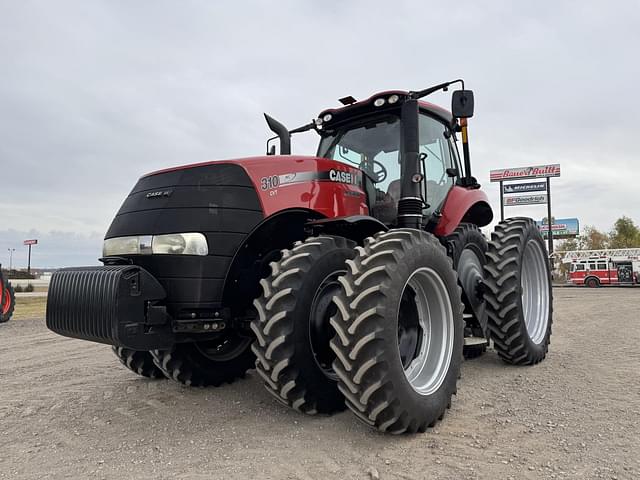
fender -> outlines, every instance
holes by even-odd
[[[264,219],[248,234],[238,248],[232,260],[224,282],[223,305],[233,309],[235,315],[243,315],[253,300],[260,292],[259,279],[270,274],[269,263],[279,258],[281,250],[292,246],[295,241],[302,240],[307,236],[307,223],[324,217],[317,211],[301,208],[295,208],[281,211]]]
[[[484,192],[478,189],[468,189],[457,185],[452,187],[448,194],[441,211],[441,217],[437,225],[434,230],[434,234],[439,237],[443,237],[451,234],[461,222],[466,222],[475,224],[480,227],[488,225],[493,220],[493,213],[489,203],[488,198]]]
[[[367,215],[354,215],[344,217],[328,218],[312,221],[307,224],[315,234],[334,234],[348,238],[362,244],[365,238],[369,237],[380,231],[387,231],[388,227],[375,218]]]

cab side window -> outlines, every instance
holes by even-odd
[[[447,132],[445,125],[439,121],[424,114],[420,114],[419,121],[419,149],[425,177],[423,184],[423,197],[428,205],[424,212],[426,216],[431,214],[440,207],[456,179],[447,173],[447,169],[457,168],[457,164]]]

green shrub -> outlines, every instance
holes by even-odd
[[[17,293],[19,293],[23,292],[23,289],[21,285],[17,285],[14,287],[14,291]]]
[[[24,290],[26,292],[33,292],[34,290],[34,286],[30,283],[29,282]]]

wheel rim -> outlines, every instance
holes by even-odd
[[[458,277],[463,290],[477,318],[485,329],[484,321],[485,303],[481,295],[479,295],[479,288],[484,280],[483,271],[483,262],[478,253],[473,249],[467,248],[462,251],[458,260]]]
[[[10,293],[8,289],[9,288],[4,288],[4,293],[3,291],[1,310],[2,315],[3,315],[7,314],[10,308],[11,304],[11,300]]]
[[[526,244],[523,257],[521,278],[522,300],[523,314],[528,335],[533,343],[540,344],[545,337],[548,325],[549,307],[549,282],[546,265],[546,257],[538,242],[530,239]]]
[[[197,350],[204,356],[210,360],[215,361],[226,361],[234,359],[244,352],[252,342],[251,338],[241,336],[235,333],[224,333],[219,337],[213,340],[198,342],[194,344]]]
[[[445,380],[451,361],[454,342],[454,330],[453,311],[449,294],[441,277],[431,268],[423,267],[413,272],[403,288],[402,298],[398,312],[398,346],[405,375],[412,388],[421,395],[430,395],[437,391]]]
[[[347,272],[342,270],[334,272],[326,277],[321,283],[316,292],[311,306],[309,320],[309,339],[314,361],[326,376],[337,381],[337,376],[332,368],[332,364],[335,358],[335,354],[330,347],[330,340],[335,334],[334,328],[330,326],[330,320],[337,312],[337,308],[333,300],[334,296],[340,291],[340,285],[337,280],[339,276],[343,275]]]

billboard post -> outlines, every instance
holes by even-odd
[[[500,207],[501,217],[501,221],[504,221],[504,183],[501,179],[500,184]]]
[[[551,261],[551,266],[553,269],[553,256],[552,258],[553,250],[553,240],[552,225],[553,223],[551,215],[551,198],[550,181],[550,177],[546,177],[547,185],[547,204],[548,216],[547,214],[548,222],[548,250]]]
[[[28,263],[27,274],[30,275],[30,269],[31,253],[31,249],[33,245],[37,245],[38,241],[37,239],[32,239],[30,240],[26,240],[22,243],[26,246],[28,246]]]

